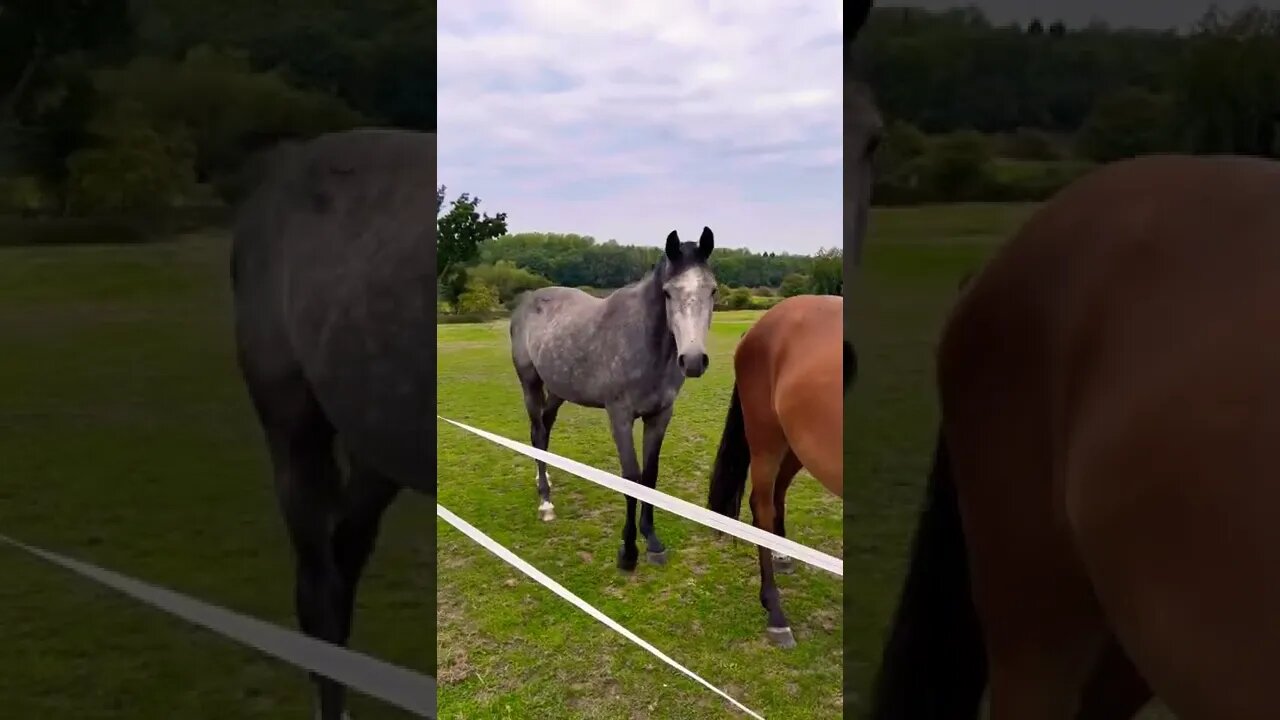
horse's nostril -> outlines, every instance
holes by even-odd
[[[702,366],[704,370],[709,368],[709,356],[704,353],[701,357],[702,362]]]
[[[677,361],[678,365],[682,370],[685,366],[685,356],[682,354],[677,356]]]

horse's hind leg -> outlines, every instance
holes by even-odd
[[[531,443],[535,448],[546,450],[549,442],[549,431],[544,419],[548,405],[544,391],[543,382],[532,369],[524,370],[517,368],[526,409],[529,418]],[[554,520],[554,506],[551,500],[550,486],[545,462],[535,459],[536,471],[536,482],[539,498],[538,515],[544,521]]]
[[[350,636],[354,611],[354,602],[360,578],[374,547],[384,511],[400,491],[400,485],[362,464],[358,458],[350,457],[351,472],[347,485],[342,513],[333,533],[332,548],[336,564],[342,579],[342,591],[340,611],[341,643],[345,645]]]
[[[341,643],[346,629],[343,619],[343,580],[334,558],[330,529],[337,520],[341,493],[340,471],[334,455],[334,432],[302,378],[293,376],[288,378],[278,378],[270,384],[249,382],[250,390],[266,433],[273,464],[277,497],[295,553],[295,607],[299,624],[304,633],[332,643]],[[319,696],[318,717],[322,720],[341,720],[345,701],[345,688],[333,680],[312,674]]]
[[[668,407],[655,414],[643,418],[643,457],[642,484],[651,489],[656,489],[659,467],[660,451],[666,431],[673,413],[673,407]],[[646,540],[647,552],[647,559],[654,564],[665,564],[667,560],[666,549],[658,537],[654,524],[653,506],[647,503],[641,503],[640,511],[639,530]]]
[[[751,492],[750,501],[754,526],[769,532],[776,532],[776,516],[773,500],[774,482],[781,467],[783,452],[756,452],[753,447],[750,469]],[[795,647],[795,639],[781,605],[780,597],[775,581],[771,550],[763,546],[758,546],[761,586],[759,598],[768,615],[767,636],[772,643],[783,648]]]
[[[793,451],[789,450],[783,460],[774,483],[773,501],[776,514],[775,521],[775,534],[781,537],[786,537],[785,526],[785,499],[787,491],[795,476],[804,467]],[[773,552],[773,560],[774,568],[777,573],[786,574],[794,571],[794,559],[782,553]]]
[[[790,450],[785,433],[774,411],[768,382],[743,382],[752,366],[736,362],[741,405],[750,454],[749,469],[750,487],[750,504],[755,526],[770,533],[778,533],[777,515],[774,503],[775,486]],[[773,644],[786,648],[793,647],[796,641],[783,611],[775,580],[771,549],[757,545],[761,583],[759,598],[768,615],[767,636]]]

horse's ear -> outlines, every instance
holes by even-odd
[[[667,237],[666,241],[665,252],[668,259],[674,263],[680,259],[680,240],[677,231],[673,230]]]
[[[710,228],[704,226],[702,233],[699,240],[698,251],[699,258],[704,261],[709,257],[713,250],[714,246],[714,236]]]

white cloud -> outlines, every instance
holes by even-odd
[[[688,235],[710,224],[724,245],[808,251],[838,243],[841,236],[842,14],[840,4],[813,0],[507,0],[440,4],[438,24],[438,105],[441,183],[483,197],[487,209],[507,211],[512,229],[575,232],[632,243],[658,244],[672,227]]]

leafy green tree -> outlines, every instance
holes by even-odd
[[[1008,137],[1004,149],[1004,155],[1010,158],[1028,160],[1051,161],[1060,159],[1060,154],[1052,138],[1045,131],[1034,128],[1021,127]]]
[[[548,286],[552,283],[545,278],[520,267],[507,260],[500,260],[493,264],[478,265],[468,269],[466,274],[470,282],[479,282],[494,288],[498,292],[499,302],[510,309],[521,294],[528,291]]]
[[[810,280],[808,276],[798,273],[792,273],[784,277],[780,286],[779,294],[784,297],[791,297],[808,293],[810,285]]]
[[[1193,152],[1277,155],[1277,119],[1280,115],[1280,12],[1251,6],[1231,16],[1212,7],[1198,25],[1196,33],[1190,38],[1184,60],[1178,69],[1175,93],[1177,104],[1175,115],[1179,120],[1182,139]]]
[[[7,177],[0,177],[0,213],[12,213],[21,215],[34,214],[47,208],[50,199],[44,187],[38,178],[28,175]]]
[[[466,266],[478,257],[480,244],[506,233],[506,213],[498,213],[492,216],[477,211],[481,201],[464,192],[451,203],[447,212],[443,212],[447,188],[442,185],[437,188],[437,280],[440,287],[446,291],[446,298],[450,301],[460,300],[460,295],[466,288]]]
[[[377,123],[423,130],[435,128],[435,95],[436,59],[435,4],[418,0],[367,0],[355,4],[346,0],[223,0],[217,3],[197,3],[190,0],[150,0],[136,4],[139,43],[149,55],[180,58],[187,49],[202,44],[245,50],[255,71],[278,69],[292,86],[334,97]]]
[[[753,303],[752,295],[749,289],[741,287],[732,290],[729,296],[726,304],[729,309],[738,310],[751,308]]]
[[[186,136],[180,132],[168,133],[157,131],[146,122],[146,110],[135,104],[113,106],[112,111],[96,119],[90,129],[97,142],[74,153],[68,161],[67,207],[74,214],[153,212],[167,208],[183,199],[195,185],[193,166],[194,148]]]
[[[50,64],[67,55],[80,55],[88,58],[108,60],[116,59],[129,50],[134,33],[129,0],[41,0],[24,2],[8,2],[0,6],[0,124],[11,121],[20,116],[27,105],[51,76],[46,72]]]
[[[964,130],[951,133],[937,140],[928,155],[924,159],[923,172],[925,185],[939,198],[951,201],[979,199],[991,179],[993,158],[987,139],[975,131]]]
[[[457,309],[460,314],[481,314],[491,312],[497,309],[499,305],[498,289],[476,279],[468,282],[464,291],[459,296],[457,302]]]
[[[1139,88],[1125,88],[1100,99],[1086,120],[1077,140],[1081,155],[1098,162],[1109,162],[1129,157],[1172,149],[1169,126],[1169,119],[1173,106],[1168,98]]]
[[[814,257],[810,278],[810,289],[814,294],[841,295],[843,286],[843,259],[842,250],[838,247],[829,249],[821,249]]]
[[[279,72],[254,72],[244,52],[231,52],[200,46],[190,49],[180,62],[148,57],[137,58],[123,67],[100,70],[94,77],[104,108],[109,112],[112,105],[128,104],[139,109],[145,122],[163,133],[186,135],[195,147],[195,170],[200,180],[221,180],[234,175],[257,146],[282,139],[310,137],[324,132],[348,129],[363,123],[360,115],[333,96],[293,88]]]

